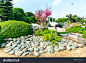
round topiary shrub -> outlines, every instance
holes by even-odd
[[[22,21],[18,21],[12,20],[11,21],[7,21],[3,22],[0,23],[1,27],[1,33],[4,39],[5,38],[17,38],[21,36],[30,35],[33,33],[33,29],[32,28],[29,24]]]

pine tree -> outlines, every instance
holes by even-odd
[[[11,5],[14,5],[10,2],[13,0],[5,0],[7,1],[2,0],[1,8],[0,9],[3,10],[4,13],[0,15],[4,15],[2,16],[6,18],[6,20],[13,19],[14,19],[13,14],[13,9],[12,11],[13,6]]]

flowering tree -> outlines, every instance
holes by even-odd
[[[41,10],[36,11],[35,17],[37,18],[37,23],[41,25],[43,28],[44,24],[44,23],[46,23],[46,21],[47,17],[51,15],[50,7],[48,8],[47,6],[47,9],[45,11]]]

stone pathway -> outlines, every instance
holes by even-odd
[[[47,53],[51,55],[53,55],[51,53],[59,52],[62,51],[67,50],[68,51],[75,50],[80,47],[83,47],[84,45],[80,43],[79,44],[71,40],[66,40],[68,39],[61,38],[62,40],[58,42],[57,41],[58,46],[53,45],[49,45],[52,43],[48,41],[43,41],[42,43],[42,37],[40,36],[35,36],[29,35],[27,36],[22,36],[19,38],[15,38],[11,39],[13,38],[5,39],[4,38],[4,43],[1,44],[1,47],[5,47],[5,53],[8,53],[10,55],[19,56],[17,57],[21,56],[25,56],[29,55],[32,56],[36,56],[36,57],[40,56],[45,53]]]

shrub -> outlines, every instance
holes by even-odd
[[[1,26],[0,29],[0,43],[2,43],[3,39],[2,35],[1,34]]]
[[[78,31],[82,29],[82,27],[77,25],[75,26],[70,28],[66,28],[66,31],[72,32],[76,32],[74,33],[78,32],[80,32]]]
[[[0,23],[1,27],[1,33],[4,39],[5,38],[15,38],[26,35],[32,34],[33,31],[31,26],[28,25],[30,24],[20,21],[10,20],[12,21],[8,21],[2,22]]]
[[[84,31],[82,37],[85,38],[86,38],[86,31]]]

